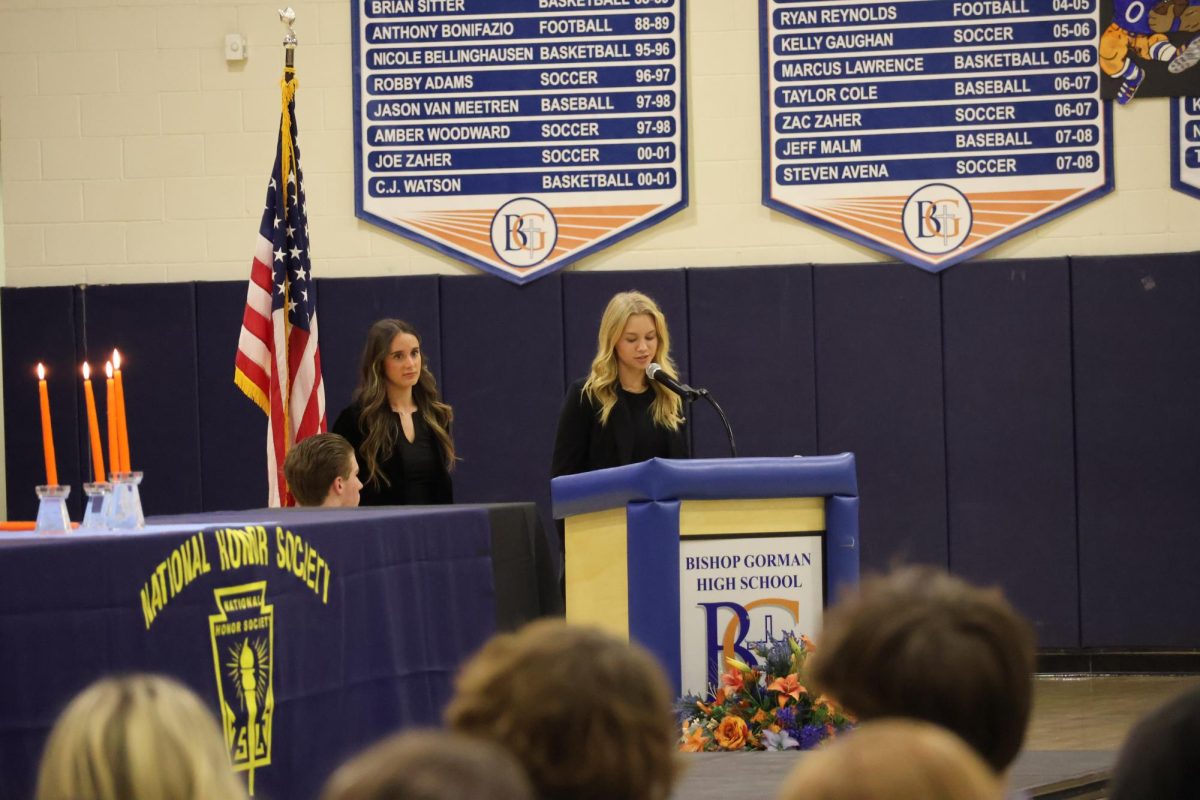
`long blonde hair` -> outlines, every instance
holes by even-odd
[[[155,798],[159,800],[245,800],[246,792],[233,772],[220,730],[212,714],[189,689],[169,678],[152,675],[134,675],[103,679],[83,691],[63,710],[50,734],[39,769],[36,800],[129,800],[133,798]]]
[[[392,340],[401,333],[414,336],[420,345],[420,337],[415,328],[405,321],[397,319],[380,319],[369,328],[361,360],[359,382],[352,399],[360,408],[358,424],[363,436],[361,451],[366,478],[364,483],[391,485],[381,466],[394,452],[400,432],[399,422],[388,401],[383,364],[390,353]],[[419,412],[441,445],[447,470],[453,469],[456,457],[454,443],[449,431],[453,416],[452,407],[441,401],[435,378],[429,368],[428,359],[422,350],[420,376],[413,390],[413,398]]]
[[[592,362],[590,374],[583,387],[583,393],[594,402],[600,404],[599,419],[602,425],[606,423],[617,400],[618,364],[616,354],[616,346],[630,318],[636,315],[648,315],[655,325],[658,345],[655,360],[667,375],[678,380],[676,368],[669,354],[670,337],[665,317],[653,299],[637,291],[617,293],[609,302],[602,316],[597,339],[597,353]],[[651,407],[655,424],[676,431],[683,421],[681,398],[657,382],[650,381],[650,387],[656,394]]]

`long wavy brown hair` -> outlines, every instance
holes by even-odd
[[[358,425],[364,439],[361,446],[362,466],[368,483],[391,485],[380,465],[393,455],[401,429],[397,414],[392,411],[387,395],[387,382],[384,372],[384,360],[390,355],[392,342],[398,334],[411,334],[420,344],[421,337],[413,326],[400,319],[380,319],[369,328],[361,360],[359,383],[353,394],[353,400],[360,408]],[[442,401],[426,355],[421,351],[421,374],[413,390],[413,398],[419,412],[439,442],[447,470],[452,470],[456,459],[455,446],[449,430],[454,416],[452,407]]]

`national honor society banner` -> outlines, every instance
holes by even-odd
[[[1097,51],[1100,0],[761,0],[764,204],[930,271],[941,270],[1112,190],[1110,104],[1101,101]]]
[[[669,216],[686,205],[684,78],[684,0],[353,0],[356,215],[519,284],[528,282]]]

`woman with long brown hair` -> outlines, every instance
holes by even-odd
[[[444,504],[454,502],[450,474],[456,458],[450,427],[453,417],[452,407],[442,401],[433,375],[423,355],[417,330],[399,319],[382,319],[371,325],[363,351],[359,382],[350,405],[338,417],[332,429],[346,438],[355,448],[362,478],[361,505]]]

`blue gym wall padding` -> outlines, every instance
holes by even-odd
[[[812,290],[812,268],[807,266],[701,269],[688,272],[690,378],[692,386],[707,388],[728,416],[740,453],[762,456],[785,456],[817,453]],[[716,412],[705,403],[697,402],[691,414],[694,452],[697,457],[723,457],[729,454],[727,435]]]
[[[593,354],[599,316],[612,293],[636,287],[657,298],[671,322],[676,358],[685,379],[713,390],[731,416],[743,456],[857,453],[864,569],[883,569],[900,560],[940,564],[972,580],[1000,584],[1035,624],[1044,647],[1200,647],[1200,621],[1195,614],[1200,548],[1193,533],[1200,506],[1200,261],[1196,254],[968,264],[937,275],[895,264],[561,273],[520,288],[488,276],[321,279],[317,284],[328,413],[333,418],[349,398],[367,325],[381,315],[405,317],[422,331],[425,351],[457,416],[455,431],[462,457],[454,482],[459,501],[537,500],[548,523],[548,463],[566,382],[584,374]],[[258,507],[265,503],[265,415],[232,385],[233,361],[245,297],[245,282],[2,289],[8,518],[32,520],[43,471],[34,364],[40,358],[52,367],[50,379],[60,479],[73,485],[72,514],[78,520],[80,484],[90,470],[78,366],[86,351],[98,369],[114,343],[127,350],[133,465],[148,472],[142,494],[149,514]],[[691,412],[698,455],[723,455],[724,436],[711,409],[699,405]],[[103,417],[103,380],[96,382]]]
[[[102,360],[116,347],[121,348],[132,469],[145,473],[140,495],[146,515],[203,511],[201,492],[197,343],[199,332],[195,310],[195,283],[170,283],[81,287],[86,353],[93,362]]]
[[[197,344],[200,449],[200,480],[204,510],[227,510],[262,507],[267,496],[266,461],[266,415],[233,384],[234,362],[246,298],[246,281],[195,283],[197,329],[201,332]],[[153,491],[151,483],[146,492]]]
[[[462,460],[454,473],[455,499],[460,502],[487,502],[511,500],[537,500],[548,511],[550,462],[557,417],[564,389],[562,382],[563,349],[562,345],[561,276],[553,275],[521,287],[488,276],[450,277],[441,279],[442,367],[444,396],[455,408],[455,442]]]
[[[1075,418],[1077,443],[1082,643],[1088,647],[1196,647],[1200,642],[1200,549],[1196,530],[1200,514],[1200,319],[1200,258],[1193,254],[1072,259],[1075,359]]]
[[[5,455],[9,519],[34,520],[38,504],[34,487],[46,482],[40,418],[36,365],[41,360],[47,367],[47,380],[59,483],[72,486],[68,503],[73,519],[79,519],[82,511],[81,483],[90,476],[90,467],[83,467],[86,454],[79,451],[80,435],[86,435],[86,419],[83,415],[81,381],[78,371],[81,363],[76,343],[77,322],[73,287],[4,289],[2,299],[4,401]],[[102,417],[105,387],[102,362],[99,381],[94,383]]]
[[[910,267],[888,264],[814,266],[814,283],[818,448],[823,455],[849,451],[857,453],[861,507],[862,564],[864,571],[884,569],[897,562],[928,563],[944,567],[948,564],[943,413],[940,287],[938,276]]]
[[[942,279],[950,569],[977,584],[1008,586],[1010,600],[1033,621],[1041,647],[1079,647],[1075,520],[1074,443],[1072,404],[1069,264],[1066,259],[988,261],[946,271]]]

